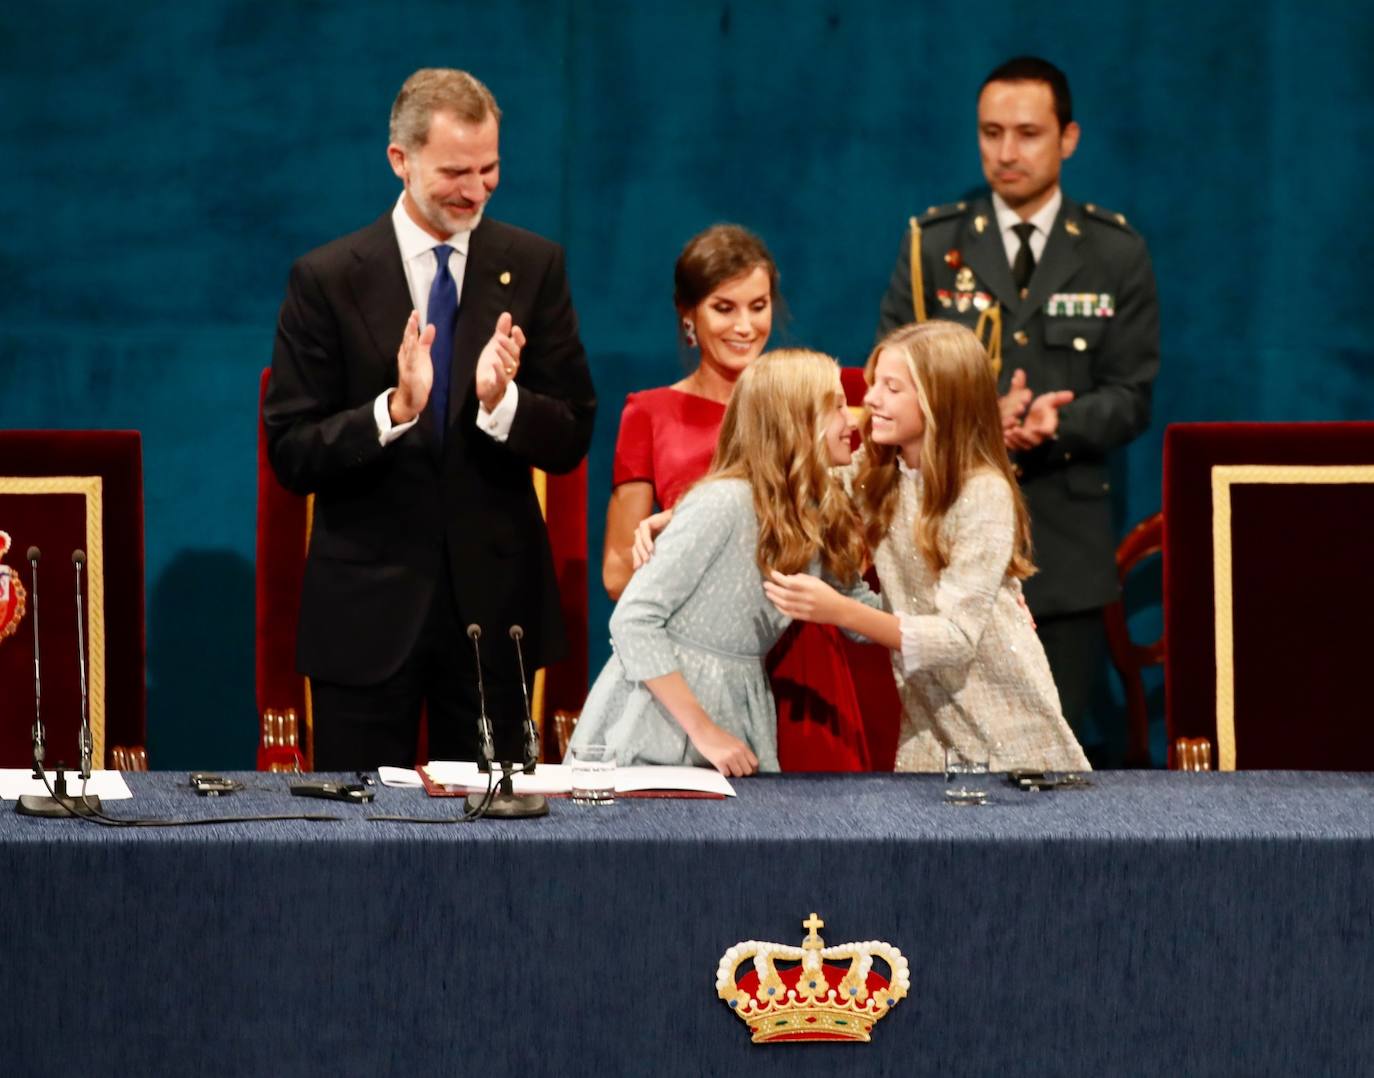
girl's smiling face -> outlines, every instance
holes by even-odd
[[[875,444],[896,446],[909,467],[918,467],[922,440],[925,433],[926,423],[919,393],[903,350],[889,347],[880,352],[874,365],[874,379],[865,396],[864,403],[869,412],[870,435]]]
[[[835,390],[834,406],[825,429],[825,440],[832,466],[848,464],[852,458],[853,434],[858,427],[852,413],[848,406],[842,386],[837,378]]]

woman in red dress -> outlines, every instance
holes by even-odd
[[[658,508],[667,510],[708,470],[726,405],[741,373],[767,347],[778,290],[778,272],[771,256],[759,237],[736,225],[715,225],[688,241],[675,266],[675,300],[682,337],[689,348],[699,349],[700,361],[692,373],[672,385],[629,394],[622,414],[613,467],[613,491],[607,513],[602,581],[612,599],[618,599],[633,571],[631,550],[636,526]],[[799,623],[788,631],[769,656],[770,681],[778,710],[779,763],[784,771],[891,770],[900,705],[885,649],[855,644],[830,627]]]

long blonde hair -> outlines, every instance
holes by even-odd
[[[949,565],[950,553],[940,534],[943,521],[971,475],[979,471],[990,470],[1005,478],[1013,497],[1015,538],[1008,574],[1023,579],[1034,573],[1029,517],[1004,444],[995,381],[985,348],[970,330],[952,322],[935,320],[898,328],[880,340],[867,361],[864,379],[872,386],[879,354],[888,348],[901,354],[913,381],[924,420],[920,467],[923,479],[923,494],[914,527],[916,546],[935,573]],[[899,486],[898,447],[873,443],[870,424],[864,424],[864,458],[855,481],[855,497],[864,520],[867,543],[874,550],[887,533],[897,509]]]
[[[832,464],[826,444],[826,431],[839,390],[838,363],[830,357],[810,350],[780,349],[762,355],[745,369],[735,386],[723,420],[711,468],[702,482],[729,477],[748,481],[758,522],[757,565],[765,575],[774,568],[784,573],[803,572],[818,553],[825,570],[839,582],[853,581],[866,565],[866,551],[856,510],[830,472]]]

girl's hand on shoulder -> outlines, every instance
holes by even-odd
[[[714,723],[710,723],[691,739],[699,752],[725,777],[740,777],[752,774],[758,771],[758,759],[746,742],[726,731]]]
[[[669,509],[648,516],[636,526],[632,547],[632,567],[636,570],[644,565],[652,555],[655,537],[663,531],[672,519],[673,511]]]
[[[797,620],[829,624],[835,624],[840,615],[844,598],[823,580],[808,574],[783,574],[774,569],[763,585],[766,595],[780,613]]]

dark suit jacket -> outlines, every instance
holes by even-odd
[[[1041,572],[1026,582],[1027,601],[1037,617],[1101,608],[1118,595],[1107,459],[1109,452],[1137,437],[1149,425],[1152,387],[1159,365],[1159,326],[1155,283],[1146,244],[1121,215],[1064,198],[1024,300],[1017,293],[990,198],[931,209],[921,220],[921,260],[927,317],[955,320],[973,328],[986,302],[1001,304],[1003,336],[999,392],[1005,392],[1014,369],[1023,368],[1034,393],[1070,388],[1077,397],[1061,411],[1057,440],[1013,456],[1031,515],[1035,558]],[[914,320],[907,231],[881,308],[879,334]],[[1063,294],[1109,296],[1111,316],[1048,303],[1052,295]],[[959,269],[971,270],[973,289],[959,289]]]
[[[272,466],[287,489],[316,496],[298,632],[297,665],[308,676],[345,685],[373,685],[394,673],[415,646],[447,555],[460,620],[483,627],[483,659],[501,671],[515,669],[509,625],[525,627],[525,659],[531,670],[559,658],[565,645],[549,542],[529,473],[531,465],[556,474],[574,469],[588,451],[596,400],[567,283],[561,247],[526,231],[485,218],[471,235],[455,336],[447,433],[441,449],[429,416],[388,446],[380,446],[372,408],[377,395],[397,384],[397,351],[412,304],[389,213],[371,225],[303,256],[293,266],[279,320],[264,414]],[[499,444],[476,427],[475,366],[501,312],[509,310],[528,338],[517,377],[518,405],[508,441]]]

